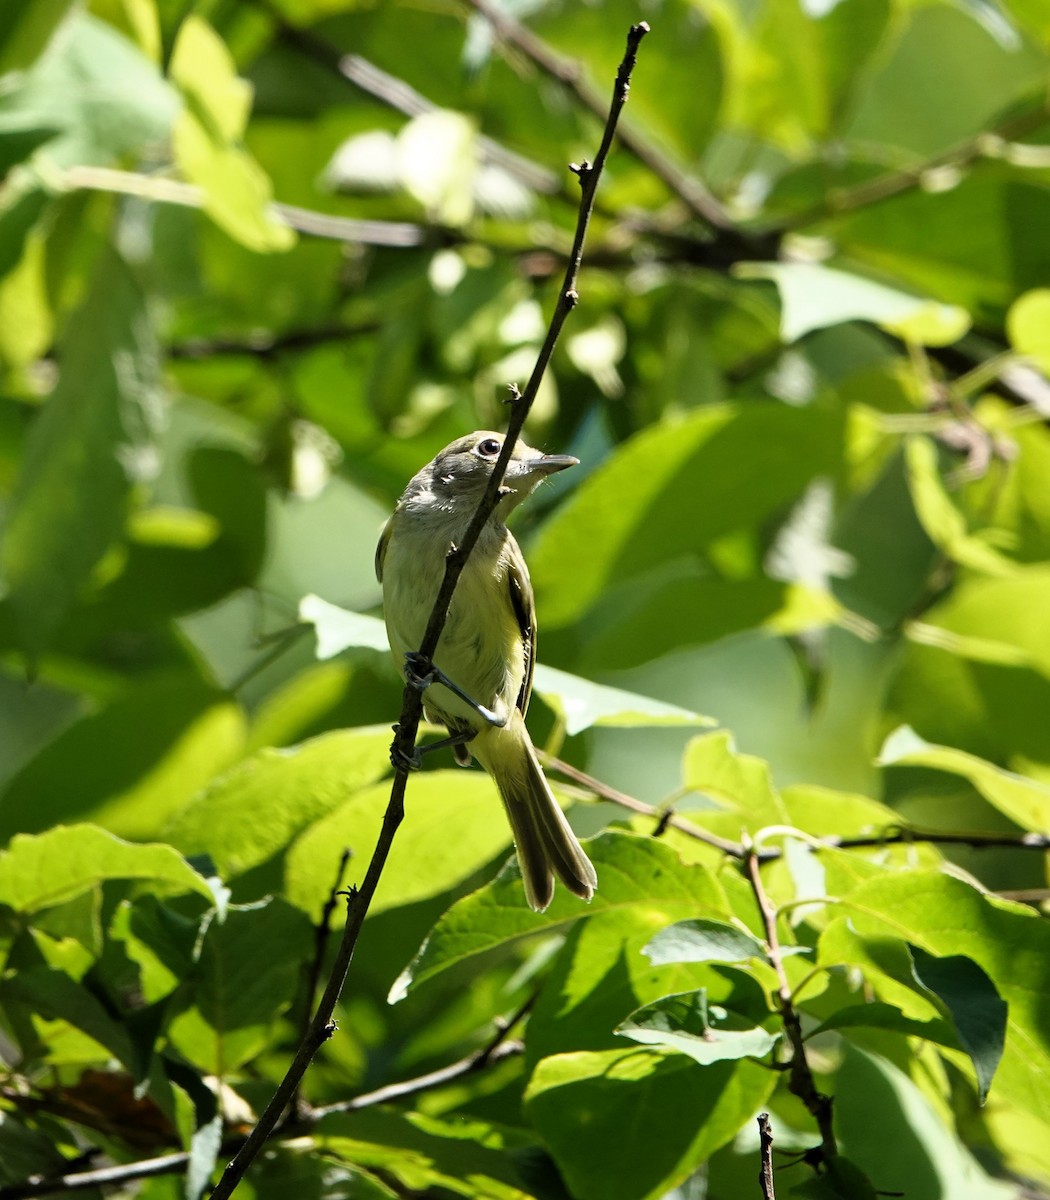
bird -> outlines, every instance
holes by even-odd
[[[492,475],[505,441],[501,433],[481,429],[451,442],[411,479],[383,530],[376,550],[376,575],[382,587],[384,617],[392,653],[406,681],[422,689],[426,719],[444,725],[450,736],[424,750],[451,744],[462,766],[476,757],[494,781],[508,816],[527,903],[542,913],[553,899],[555,875],[574,894],[589,902],[598,884],[595,869],[573,832],[542,771],[524,721],[532,691],[537,632],[533,587],[521,549],[506,525],[507,516],[551,474],[579,464],[573,456],[541,453],[518,439],[508,461],[495,510],[484,525],[460,575],[431,665],[420,662],[417,652],[444,575],[448,550],[460,543]]]

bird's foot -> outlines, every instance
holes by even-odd
[[[507,723],[507,716],[501,716],[472,698],[435,665],[417,652],[410,652],[405,655],[404,671],[407,684],[421,692],[434,684],[440,684],[457,696],[484,720],[486,724],[494,728],[503,728]]]

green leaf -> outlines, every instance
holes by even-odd
[[[563,1054],[542,1060],[533,1075],[525,1095],[526,1113],[545,1139],[573,1196],[581,1200],[605,1200],[610,1196],[630,1196],[636,1200],[655,1200],[684,1179],[702,1162],[733,1137],[767,1097],[775,1082],[768,1071],[746,1062],[718,1063],[702,1068],[684,1055],[634,1047],[628,1050]]]
[[[172,815],[241,754],[245,736],[245,718],[239,706],[226,695],[204,685],[197,677],[180,673],[126,686],[110,704],[70,725],[11,781],[0,805],[0,836],[9,836],[16,831],[35,831],[63,821],[89,820],[129,839],[158,837]],[[77,787],[70,788],[70,764],[76,764]]]
[[[961,1043],[972,1061],[977,1075],[979,1103],[984,1103],[1003,1052],[1006,1029],[1007,1007],[985,972],[969,958],[959,955],[937,957],[916,946],[910,946],[915,974],[921,985],[934,993],[947,1008]]]
[[[178,108],[178,96],[153,63],[128,40],[99,18],[82,11],[71,14],[44,54],[24,76],[14,78],[0,101],[0,134],[7,128],[23,128],[27,125],[61,131],[37,153],[47,166],[108,165],[121,159],[137,159],[148,145],[165,141]],[[35,0],[28,14],[31,24],[43,16],[43,4]]]
[[[1011,344],[1018,353],[1027,357],[1043,372],[1050,371],[1050,289],[1038,288],[1026,292],[1014,302],[1007,315],[1006,330]]]
[[[325,1116],[313,1131],[319,1146],[328,1153],[397,1181],[400,1190],[418,1194],[441,1193],[481,1200],[530,1200],[533,1195],[519,1168],[535,1144],[524,1134],[470,1116],[447,1120],[416,1113],[400,1113],[375,1106],[356,1113]]]
[[[58,1151],[51,1139],[38,1130],[24,1124],[8,1112],[0,1112],[0,1181],[9,1184],[19,1183],[30,1177],[37,1175],[44,1178],[60,1175],[67,1167],[68,1159]]]
[[[835,1105],[835,1131],[843,1152],[848,1156],[853,1171],[862,1172],[870,1182],[869,1190],[856,1190],[850,1173],[840,1181],[838,1194],[853,1200],[871,1200],[875,1193],[901,1192],[908,1196],[950,1197],[954,1200],[1006,1200],[1010,1187],[986,1175],[942,1112],[900,1067],[848,1043],[836,1082]],[[847,1183],[855,1190],[842,1190]]]
[[[901,1009],[894,1005],[878,1001],[871,1001],[838,1009],[807,1034],[810,1039],[827,1030],[849,1030],[855,1028],[868,1028],[883,1029],[908,1036],[920,1038],[953,1048],[958,1048],[958,1038],[950,1023],[940,1017],[924,1020],[905,1016]]]
[[[950,498],[939,473],[936,448],[932,440],[924,436],[912,435],[906,440],[905,451],[909,486],[917,515],[930,539],[951,558],[962,565],[996,576],[1008,576],[1018,569],[1016,564],[968,530],[965,517]]]
[[[370,915],[442,894],[467,880],[496,857],[510,852],[510,832],[499,796],[490,779],[480,771],[441,770],[424,773],[411,780],[405,800],[407,819],[400,829],[370,908]],[[351,848],[355,857],[347,879],[361,877],[378,834],[391,794],[389,782],[357,791],[351,799],[310,826],[290,848],[285,869],[286,897],[316,919],[327,900],[343,848]]]
[[[143,315],[143,298],[125,265],[111,252],[96,272],[90,294],[71,322],[64,339],[60,380],[34,425],[8,515],[3,565],[25,655],[32,661],[47,647],[96,563],[121,531],[130,478],[145,471],[156,405],[155,348]]]
[[[625,443],[585,481],[540,532],[530,556],[538,608],[545,629],[576,621],[612,586],[642,575],[662,564],[699,553],[722,535],[754,525],[797,498],[812,477],[830,470],[838,457],[840,427],[838,415],[815,406],[797,410],[780,404],[756,402],[738,406],[708,405],[676,422],[650,427]]]
[[[684,902],[700,908],[725,913],[725,899],[720,886],[704,867],[684,865],[674,852],[656,840],[609,830],[588,843],[587,849],[598,875],[598,891],[588,907],[561,888],[556,888],[554,899],[545,913],[534,913],[526,906],[516,865],[510,863],[492,883],[458,902],[436,923],[428,939],[393,990],[390,998],[396,999],[455,964],[530,934],[552,931],[583,917],[626,906],[650,907],[668,902]]]
[[[596,725],[631,727],[650,725],[670,726],[712,724],[711,720],[681,707],[617,688],[606,686],[553,668],[537,665],[535,672],[534,688],[565,723],[566,731],[570,737]]]
[[[927,743],[906,725],[890,734],[880,752],[878,763],[884,766],[922,766],[964,777],[992,804],[1022,828],[1034,831],[1050,830],[1050,786],[1005,770],[961,750]]]
[[[317,640],[317,659],[326,660],[351,647],[365,648],[389,653],[389,643],[383,619],[345,610],[314,595],[305,595],[299,604],[299,620],[314,626]]]
[[[709,720],[685,709],[645,696],[600,684],[538,663],[535,672],[534,688],[564,721],[567,733],[571,736],[595,725],[634,726],[648,725],[707,724]],[[317,655],[319,659],[328,659],[350,647],[364,648],[389,652],[389,644],[383,620],[340,608],[309,594],[301,600],[299,611],[300,619],[315,626],[317,638]]]
[[[717,1004],[758,1023],[768,1016],[767,997],[751,972],[722,970],[716,966],[690,963],[654,966],[641,950],[667,922],[695,910],[696,905],[687,898],[611,908],[576,924],[567,934],[530,1015],[526,1033],[526,1061],[530,1069],[539,1059],[563,1052],[613,1050],[622,1045],[613,1031],[634,1010],[670,994],[704,989],[711,1004]]]
[[[287,749],[266,749],[227,772],[181,811],[166,831],[169,840],[188,855],[207,853],[225,879],[261,864],[285,847],[298,832],[339,806],[355,792],[383,776],[389,769],[389,728],[384,726],[332,732]],[[326,876],[324,886],[331,887],[331,879]]]
[[[195,1131],[191,1143],[184,1187],[186,1200],[198,1200],[208,1186],[219,1156],[224,1122],[221,1114],[218,1114]]]
[[[65,902],[109,879],[137,879],[162,882],[170,892],[195,892],[212,901],[212,892],[206,882],[171,846],[130,844],[92,825],[61,826],[38,835],[15,835],[6,851],[0,851],[0,901],[21,912],[30,913]]]
[[[37,0],[31,4],[7,6],[0,15],[0,75],[10,71],[23,70],[29,67],[43,50],[72,7],[74,0]]]
[[[737,272],[746,278],[769,278],[777,285],[781,299],[781,337],[789,344],[799,340],[811,331],[853,320],[868,321],[907,341],[922,345],[943,346],[955,342],[969,330],[970,318],[963,308],[912,295],[857,275],[815,264],[793,263],[757,263],[740,265]]]
[[[725,922],[702,918],[681,921],[657,933],[642,950],[654,965],[689,962],[721,962],[726,963],[745,962],[751,958],[766,959],[767,953],[761,941],[746,931]]]
[[[263,1050],[269,1040],[271,1026],[293,1001],[299,984],[301,963],[314,952],[311,926],[303,914],[277,898],[256,904],[230,907],[224,920],[212,920],[205,936],[189,994],[193,1004],[172,1018],[167,1035],[176,1051],[207,1073],[223,1077]]]
[[[188,104],[174,125],[175,160],[188,180],[203,189],[205,210],[224,231],[250,249],[261,253],[287,250],[296,242],[295,232],[271,212],[272,186],[268,176],[240,143],[251,107],[251,85],[237,77],[234,61],[224,42],[203,18],[192,14],[181,24],[171,60],[171,77],[182,90]]]
[[[768,1054],[782,1035],[744,1022],[722,1009],[715,1010],[709,1005],[706,989],[697,991],[667,996],[638,1009],[616,1028],[616,1032],[637,1042],[679,1052],[705,1066],[721,1061],[745,1058],[760,1058]]]
[[[683,784],[686,788],[706,794],[760,822],[778,822],[787,820],[787,814],[779,797],[773,788],[769,764],[756,756],[738,753],[732,734],[725,730],[699,736],[689,742],[683,760]]]
[[[997,1074],[996,1089],[1044,1111],[1050,1103],[1050,1042],[1045,1023],[1045,996],[1050,993],[1050,930],[1032,910],[988,896],[958,879],[938,872],[906,872],[868,880],[842,901],[850,908],[850,923],[863,943],[872,947],[898,939],[939,958],[964,956],[979,966],[1007,1007],[1006,1044]],[[914,989],[915,977],[910,957],[889,970],[889,976]],[[882,989],[882,980],[875,979],[876,993]],[[899,1003],[896,995],[885,995],[892,1003]]]
[[[117,1059],[136,1077],[141,1076],[137,1053],[126,1026],[112,1016],[92,993],[62,970],[49,967],[24,968],[0,981],[0,995],[5,1001],[13,999],[22,1002],[37,1016],[49,1021],[62,1021],[86,1034]]]

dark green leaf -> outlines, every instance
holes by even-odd
[[[111,253],[96,272],[91,293],[69,326],[64,342],[60,380],[34,427],[8,517],[4,562],[11,603],[17,616],[22,649],[31,662],[46,648],[98,561],[122,529],[125,503],[131,479],[145,471],[156,399],[155,347],[143,314],[143,297],[125,265]]]
[[[1007,1007],[989,977],[973,960],[961,955],[937,957],[914,945],[910,946],[916,977],[921,985],[933,992],[947,1008],[961,1043],[973,1063],[977,1076],[979,1102],[984,1103],[1003,1052],[1006,1033]]]

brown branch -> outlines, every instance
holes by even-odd
[[[669,827],[740,860],[753,856],[763,863],[780,858],[783,850],[775,847],[747,850],[744,845],[701,829],[665,806],[653,805],[626,794],[556,757],[541,751],[539,756],[547,768],[600,797],[629,811],[653,818],[657,823],[654,836]],[[1044,851],[1050,850],[1050,833],[1028,832],[1019,834],[971,832],[967,833],[927,830],[895,824],[871,835],[806,837],[809,844],[816,851],[823,849],[850,849],[916,843],[939,845],[965,845],[975,849],[1004,848]]]
[[[821,1138],[820,1154],[825,1162],[838,1154],[832,1125],[832,1098],[820,1092],[807,1059],[799,1014],[792,1001],[790,984],[783,963],[776,926],[777,916],[762,883],[758,856],[750,849],[743,863],[762,919],[768,956],[778,980],[777,996],[782,1023],[791,1049],[791,1057],[788,1067],[789,1090],[799,1098],[816,1121]]]
[[[314,931],[314,950],[307,976],[302,1026],[300,1034],[301,1041],[308,1036],[311,1018],[316,999],[316,993],[329,940],[331,919],[337,905],[347,866],[352,856],[352,850],[348,847],[342,850],[333,885]],[[302,1107],[301,1094],[297,1088],[292,1097],[291,1111],[299,1116]]]
[[[622,792],[554,756],[541,752],[541,758],[544,764],[554,772],[594,793],[598,796],[632,812],[651,817],[660,823],[659,829],[671,827],[694,839],[702,842],[735,858],[743,860],[746,852],[743,845],[703,830],[665,808],[654,806]],[[779,856],[779,851],[760,851],[760,857]]]
[[[772,1156],[773,1137],[768,1113],[760,1113],[757,1118],[760,1137],[760,1145],[761,1163],[759,1177],[763,1200],[775,1200],[774,1178]]]
[[[377,1104],[394,1102],[439,1087],[523,1052],[524,1048],[522,1041],[509,1039],[509,1034],[530,1011],[539,995],[536,991],[509,1019],[496,1021],[496,1032],[483,1046],[453,1063],[425,1074],[338,1102],[311,1110],[308,1120],[311,1125],[325,1116],[335,1113],[354,1111]]]
[[[606,106],[600,95],[584,82],[580,63],[559,54],[538,36],[489,0],[466,0],[467,4],[489,23],[498,39],[520,52],[544,73],[559,83],[578,103],[600,119],[605,118]],[[683,171],[651,145],[644,137],[625,126],[618,136],[624,148],[666,185],[692,214],[717,230],[735,231],[735,226],[719,202],[700,182]]]
[[[443,582],[436,599],[419,652],[424,674],[437,646],[458,579],[482,529],[495,508],[503,475],[564,323],[577,301],[575,285],[582,258],[582,249],[597,186],[627,96],[638,46],[649,28],[643,23],[631,26],[624,58],[617,74],[603,138],[593,166],[587,163],[574,168],[582,188],[575,240],[562,289],[534,370],[523,393],[515,395],[504,444],[485,492],[460,545],[449,550]],[[271,1134],[314,1055],[336,1028],[332,1017],[343,988],[362,925],[404,813],[404,798],[409,771],[401,764],[396,769],[383,825],[360,890],[353,892],[349,900],[346,925],[329,981],[316,1013],[292,1063],[244,1145],[227,1166],[211,1200],[227,1200]],[[422,712],[421,691],[406,683],[392,750],[393,759],[403,764],[411,760]]]

